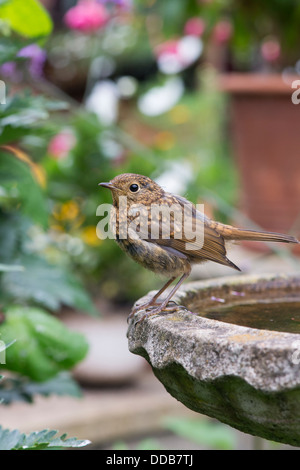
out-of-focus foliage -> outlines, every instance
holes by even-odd
[[[292,0],[269,0],[262,2],[258,0],[249,2],[245,0],[220,0],[208,1],[188,0],[184,2],[168,0],[161,2],[157,1],[151,2],[147,5],[143,0],[135,0],[145,18],[148,14],[153,16],[152,25],[157,18],[157,30],[165,39],[182,35],[188,21],[192,18],[200,18],[203,22],[203,30],[201,34],[207,49],[207,54],[211,54],[211,47],[227,56],[221,65],[227,70],[261,70],[274,61],[275,68],[293,67],[299,59],[299,53],[300,35],[298,26],[300,19],[300,8],[299,3]],[[264,48],[264,44],[270,41],[270,48]]]
[[[37,381],[44,381],[54,377],[61,371],[71,368],[84,357],[87,351],[87,344],[83,337],[69,330],[57,319],[50,315],[49,311],[57,311],[64,305],[95,313],[95,307],[89,295],[76,275],[62,263],[52,263],[40,249],[34,234],[38,232],[46,237],[49,229],[49,201],[46,189],[47,177],[45,170],[22,149],[22,140],[46,139],[51,127],[51,112],[68,108],[66,104],[39,94],[33,93],[30,89],[10,92],[9,88],[13,84],[7,83],[7,93],[6,102],[0,105],[0,257],[1,315],[0,336],[1,344],[8,346],[5,352],[5,361],[1,367],[21,374],[15,381],[28,377]],[[35,46],[32,37],[38,37],[36,41],[50,32],[52,23],[48,13],[34,0],[26,3],[26,12],[23,3],[16,0],[9,0],[0,4],[1,27],[6,36],[1,40],[0,65],[6,64],[10,61],[25,70],[28,63],[27,54],[19,54],[28,44],[26,37],[31,36],[30,43]],[[51,391],[55,391],[55,383],[62,391],[63,385],[54,380]],[[14,396],[13,384],[18,388],[15,382],[10,382],[10,397]],[[6,388],[10,379],[4,379],[0,387]],[[66,390],[70,388],[71,381],[65,381]],[[37,309],[38,304],[48,310]]]
[[[36,382],[23,375],[15,375],[12,377],[6,377],[2,380],[0,380],[0,403],[4,405],[9,405],[16,401],[20,401],[29,403],[33,403],[36,395],[40,395],[46,397],[53,394],[58,396],[65,395],[71,396],[79,398],[83,395],[77,383],[72,378],[70,373],[66,372],[58,373],[54,378],[41,382]]]
[[[42,95],[33,96],[28,89],[19,94],[15,94],[7,97],[6,104],[1,105],[0,136],[0,145],[7,144],[32,135],[43,137],[47,131],[46,123],[49,123],[50,113],[57,110],[63,110],[68,108],[67,104],[63,102],[55,101],[48,99]]]
[[[30,161],[30,167],[25,159],[29,159],[26,154],[15,154],[8,152],[7,148],[1,148],[0,153],[0,170],[1,194],[0,198],[1,208],[0,217],[1,221],[0,230],[1,247],[0,252],[2,263],[12,267],[19,266],[17,270],[5,270],[0,279],[0,283],[2,287],[0,296],[3,304],[14,301],[23,302],[33,302],[54,311],[59,309],[62,304],[75,307],[94,313],[95,309],[91,300],[77,278],[63,266],[55,265],[47,260],[43,253],[39,253],[38,245],[36,241],[35,232],[42,233],[49,226],[48,205],[45,189],[39,183],[44,181],[44,171],[39,165]]]
[[[0,335],[5,344],[16,341],[11,347],[7,348],[6,355],[6,363],[1,367],[9,369],[24,375],[36,381],[43,381],[48,380],[56,375],[63,370],[69,369],[85,357],[88,347],[85,339],[81,334],[68,330],[62,323],[62,322],[40,309],[34,308],[27,308],[20,306],[13,306],[5,311],[5,321],[0,327]]]
[[[40,4],[37,0],[28,0],[25,2],[21,0],[6,0],[1,2],[0,7],[0,17],[2,21],[6,22],[13,31],[25,37],[38,38],[50,34],[52,29],[52,22],[50,17],[45,9]]]
[[[197,444],[197,445],[212,449],[225,450],[232,450],[236,448],[236,437],[234,431],[228,426],[224,424],[210,421],[203,419],[186,419],[175,417],[168,417],[163,420],[163,427],[177,435]]]

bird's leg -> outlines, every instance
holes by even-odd
[[[166,284],[156,293],[152,299],[144,304],[136,306],[131,312],[128,317],[129,320],[137,311],[148,308],[149,307],[155,305],[157,300],[160,296],[176,278],[177,277],[172,277],[172,278],[168,280]]]
[[[139,323],[149,316],[155,315],[162,312],[163,310],[167,310],[167,305],[172,297],[184,281],[190,274],[190,270],[189,272],[183,274],[182,276],[166,298],[160,305],[149,313],[147,313],[136,323]],[[175,309],[174,307],[170,309],[171,311]]]

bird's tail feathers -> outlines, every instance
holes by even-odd
[[[295,243],[300,243],[294,236],[277,233],[265,231],[245,230],[233,227],[229,225],[218,223],[216,228],[226,240],[244,240],[261,241],[272,242]]]

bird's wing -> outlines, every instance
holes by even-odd
[[[165,203],[169,206],[177,202],[181,207],[181,211],[184,205],[188,205],[186,216],[176,217],[176,212],[171,212],[169,225],[170,229],[170,237],[164,237],[162,230],[166,228],[165,223],[162,218],[156,219],[152,218],[151,224],[158,230],[159,236],[150,238],[149,241],[157,244],[162,247],[170,248],[184,255],[193,263],[198,263],[202,261],[209,260],[232,267],[238,270],[240,269],[226,257],[225,239],[215,228],[211,226],[211,221],[204,214],[200,212],[188,201],[181,197],[167,194]],[[189,230],[187,230],[186,223],[182,224],[182,220],[190,220]]]

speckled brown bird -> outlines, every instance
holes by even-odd
[[[138,310],[151,308],[150,312],[145,315],[153,315],[167,309],[169,301],[183,282],[190,274],[192,265],[210,260],[233,268],[240,271],[238,267],[226,257],[226,241],[246,240],[291,243],[299,243],[297,239],[288,235],[269,232],[260,232],[252,230],[245,230],[213,221],[197,210],[193,204],[182,197],[167,192],[150,178],[142,175],[128,173],[119,175],[107,183],[98,183],[103,187],[110,189],[112,194],[114,210],[111,216],[111,222],[115,229],[115,238],[121,249],[142,266],[156,273],[169,277],[167,282],[147,304],[137,306],[131,313],[130,317]],[[189,216],[192,230],[196,225],[202,230],[203,236],[199,242],[197,236],[192,240],[193,246],[189,245],[191,238],[186,236],[183,224],[186,219],[182,218],[180,223],[172,211],[168,220],[164,217],[163,213],[153,215],[150,208],[156,206],[163,208],[176,207],[183,211],[186,207],[190,208]],[[180,275],[180,279],[162,302],[158,304],[158,299],[168,286]],[[164,229],[169,230],[169,236],[164,236]]]

